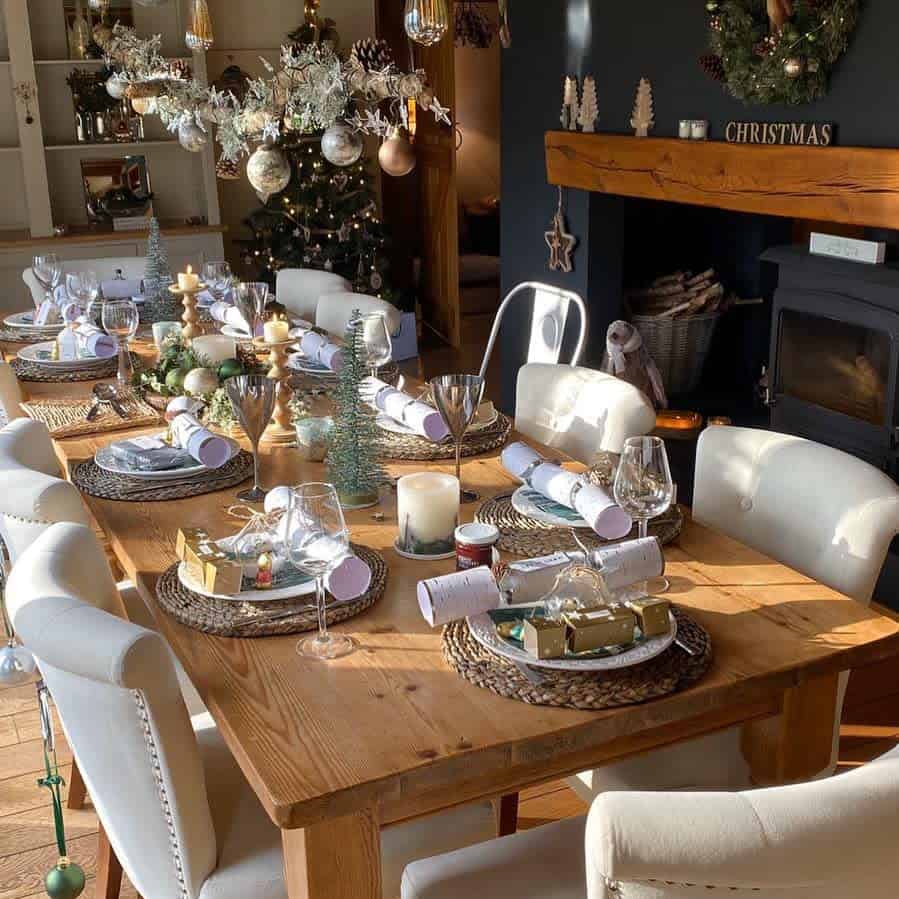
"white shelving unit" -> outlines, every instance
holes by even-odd
[[[65,259],[144,254],[145,237],[142,233],[89,230],[80,169],[81,158],[133,154],[146,155],[154,198],[154,211],[163,224],[172,263],[201,262],[203,258],[223,258],[222,231],[212,145],[199,154],[185,151],[154,115],[145,117],[146,140],[138,142],[76,143],[73,102],[66,79],[72,68],[100,68],[102,60],[69,60],[63,0],[3,0],[0,17],[0,168],[4,202],[0,207],[0,306],[19,308],[24,295],[21,272],[36,252],[53,251]],[[162,51],[168,58],[189,60],[197,79],[206,80],[206,56],[200,51],[188,55],[183,40],[187,10],[186,0],[173,0],[161,6],[145,7],[132,2],[133,25],[141,35],[162,34]],[[15,84],[36,85],[36,99],[30,103],[31,122],[14,93]],[[206,226],[186,226],[186,220],[204,218]],[[66,225],[68,234],[53,236],[56,225]]]

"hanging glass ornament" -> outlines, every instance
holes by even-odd
[[[407,175],[415,168],[416,162],[415,150],[407,138],[405,130],[398,126],[393,128],[388,138],[384,141],[379,149],[378,158],[380,166],[386,173],[396,177],[401,177]]]
[[[151,97],[133,97],[129,101],[133,110],[137,115],[142,116],[155,113],[155,104],[155,98]]]
[[[440,41],[448,31],[449,25],[449,16],[447,0],[406,0],[404,16],[404,26],[406,34],[411,40],[424,46],[430,46]]]
[[[208,134],[195,122],[189,119],[183,119],[178,127],[178,139],[181,146],[185,149],[191,152],[201,152],[208,143]]]
[[[114,99],[119,100],[123,98],[127,84],[128,83],[112,75],[105,83],[106,90],[110,97]]]
[[[7,686],[12,686],[24,683],[31,680],[35,667],[35,661],[31,653],[24,647],[16,644],[14,640],[10,639],[7,644],[0,649],[0,684]]]
[[[258,147],[248,159],[246,169],[248,180],[264,204],[271,195],[281,192],[289,183],[291,176],[290,164],[282,150],[270,144],[265,144]]]
[[[206,0],[193,0],[189,25],[185,35],[185,43],[191,51],[208,50],[213,46],[214,41],[211,17]]]
[[[321,138],[321,147],[324,157],[332,164],[344,167],[352,165],[361,157],[363,150],[362,136],[345,123],[337,122],[326,129]]]

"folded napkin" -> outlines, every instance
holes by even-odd
[[[528,483],[531,487],[550,499],[578,512],[598,535],[606,539],[618,539],[627,535],[632,527],[632,520],[629,514],[620,508],[603,488],[584,482],[580,476],[547,461],[532,448],[521,442],[516,442],[507,446],[502,452],[501,459],[504,468],[515,477]]]
[[[116,278],[101,281],[101,293],[104,298],[109,299],[121,299],[130,298],[134,295],[141,293],[142,280],[138,278],[124,279]]]
[[[83,348],[87,353],[99,358],[110,358],[116,355],[118,349],[116,339],[82,318],[76,330]]]
[[[168,445],[160,438],[150,437],[136,437],[126,440],[119,441],[111,445],[112,455],[134,469],[144,471],[160,471],[170,469],[182,464],[189,458],[189,454],[186,450]]]
[[[183,412],[173,419],[170,426],[174,445],[187,450],[195,460],[209,468],[218,468],[228,462],[232,454],[231,443],[224,438],[214,434],[202,426],[195,416],[188,412]]]
[[[479,614],[497,608],[502,604],[500,591],[491,569],[485,566],[479,567],[419,581],[417,587],[417,595],[420,609],[426,621],[433,627],[441,626],[455,620]]]
[[[364,595],[370,586],[372,574],[369,566],[355,555],[349,553],[340,559],[324,578],[328,592],[338,601],[349,601]],[[290,522],[286,513],[290,499],[290,488],[282,485],[271,489],[264,500],[264,511],[275,519],[280,512],[280,516],[274,529],[275,539],[284,553],[283,547],[291,533]]]
[[[320,363],[335,373],[341,370],[343,363],[343,348],[333,342],[327,337],[312,331],[310,331],[303,335],[300,341],[300,347],[305,356],[312,361]]]
[[[365,378],[361,392],[370,406],[382,412],[396,421],[405,425],[420,435],[436,443],[445,439],[449,434],[449,430],[441,415],[433,406],[417,400],[408,394],[374,377]]]

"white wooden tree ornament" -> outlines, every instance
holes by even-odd
[[[578,122],[584,132],[595,132],[596,128],[596,124],[599,118],[595,81],[593,77],[588,75],[584,79],[580,107],[578,114]]]
[[[570,130],[576,130],[577,124],[579,107],[578,98],[578,87],[576,78],[567,75],[564,80],[563,91],[563,102],[560,119],[563,129]]]
[[[635,103],[630,123],[635,130],[635,137],[647,137],[649,130],[654,126],[654,119],[652,89],[650,81],[642,77],[638,86]]]

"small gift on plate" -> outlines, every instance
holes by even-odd
[[[162,471],[171,469],[183,464],[191,457],[186,450],[168,445],[160,437],[140,436],[114,442],[110,447],[113,456],[124,463],[130,468],[137,471]]]
[[[567,649],[567,627],[564,622],[543,618],[532,617],[524,619],[522,626],[521,637],[524,649],[538,659],[552,659],[564,657]]]
[[[632,643],[635,637],[636,617],[633,612],[621,605],[597,610],[570,613],[564,614],[564,621],[568,627],[568,643],[571,652],[578,653],[607,647]]]
[[[627,601],[626,606],[635,614],[644,637],[649,638],[668,634],[671,628],[671,624],[669,614],[670,604],[667,600],[657,597],[647,596]]]

